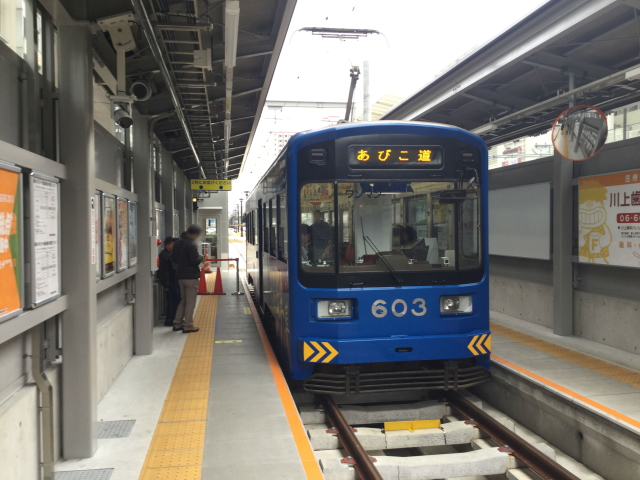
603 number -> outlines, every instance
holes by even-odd
[[[409,308],[406,301],[401,299],[397,299],[391,304],[390,309],[392,314],[397,317],[403,317],[408,312]],[[387,302],[383,300],[376,300],[372,305],[371,312],[374,317],[379,318],[384,318],[388,313]],[[412,301],[413,308],[409,311],[415,316],[423,316],[427,313],[427,309],[425,300],[421,298],[417,298]]]

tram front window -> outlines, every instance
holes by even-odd
[[[390,267],[397,272],[411,272],[477,268],[481,262],[479,225],[480,207],[477,189],[466,190],[466,201],[453,203],[440,200],[442,192],[456,188],[454,182],[358,182],[354,183],[314,183],[303,185],[301,192],[301,221],[300,234],[302,267],[309,272],[333,273],[337,262],[339,273],[346,274],[388,272]],[[337,193],[337,213],[334,198]]]

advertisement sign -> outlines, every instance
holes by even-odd
[[[640,170],[581,178],[579,183],[579,262],[604,264],[640,268]]]
[[[129,242],[128,215],[128,203],[127,199],[117,198],[117,225],[118,223],[117,236],[118,241],[117,244],[117,272],[125,271],[128,267],[129,255],[128,246]]]
[[[102,277],[101,245],[102,247],[101,224],[102,217],[101,214],[100,201],[101,195],[99,191],[97,191],[92,200],[92,212],[93,232],[92,236],[93,240],[92,257],[92,261],[96,266],[96,279],[98,280]]]
[[[22,233],[22,211],[21,204],[22,194],[20,169],[2,166],[0,170],[0,286],[0,322],[22,313],[22,246],[23,242]]]
[[[116,273],[116,237],[117,233],[116,216],[116,200],[114,196],[102,193],[102,241],[103,263],[103,279]]]
[[[134,267],[137,263],[137,204],[133,202],[129,202],[129,267]]]
[[[59,195],[59,184],[58,179],[33,172],[29,177],[30,207],[31,278],[29,296],[29,302],[31,306],[37,306],[61,296],[60,268],[60,218]]]

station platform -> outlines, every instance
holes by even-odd
[[[565,337],[554,335],[551,329],[495,312],[491,312],[491,328],[493,336],[492,362],[533,380],[541,387],[555,391],[595,413],[627,429],[640,433],[640,356],[578,337]]]
[[[261,325],[255,321],[253,306],[248,295],[232,295],[236,286],[234,269],[222,276],[225,295],[199,295],[194,322],[201,330],[187,335],[159,325],[154,329],[155,351],[151,356],[134,356],[99,405],[99,432],[112,421],[132,425],[126,435],[100,439],[97,454],[89,459],[63,461],[56,464],[55,480],[69,480],[85,478],[104,480],[161,480],[240,479],[247,480],[276,478],[284,480],[323,479],[284,377]],[[208,291],[213,291],[215,273],[207,278]]]

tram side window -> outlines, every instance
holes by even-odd
[[[459,234],[461,246],[461,254],[459,260],[459,269],[476,268],[481,264],[480,245],[479,216],[480,214],[479,209],[480,203],[478,198],[471,198],[464,201],[460,206],[460,215]]]
[[[311,183],[303,186],[300,193],[300,207],[301,211],[300,224],[300,253],[302,268],[305,270],[320,273],[334,273],[335,257],[334,232],[335,226],[334,195],[334,183]]]
[[[264,202],[263,207],[263,224],[262,222],[263,230],[263,251],[268,254],[269,251],[269,238],[268,229],[269,225],[268,204]]]
[[[270,222],[269,225],[269,240],[270,250],[269,252],[271,256],[276,257],[277,255],[276,249],[277,247],[276,240],[277,218],[277,210],[275,207],[275,198],[269,201]]]
[[[258,213],[255,209],[252,213],[252,233],[254,244],[255,245],[257,245],[259,240],[258,239]]]
[[[247,226],[246,235],[246,239],[249,244],[253,244],[252,229],[252,222],[253,218],[251,213],[250,211],[246,217]]]
[[[280,260],[287,262],[288,256],[287,222],[286,203],[286,193],[284,192],[277,196],[278,213],[278,256]]]

